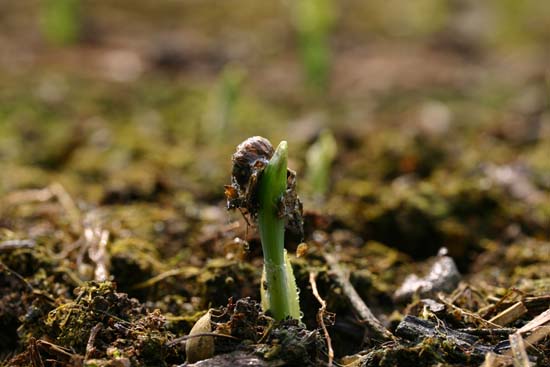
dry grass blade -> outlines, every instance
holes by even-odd
[[[539,326],[541,326],[548,322],[550,322],[550,309],[548,309],[537,316],[532,320],[528,323],[518,330],[518,333],[525,333],[530,331],[534,329]]]
[[[489,320],[489,322],[499,325],[504,326],[509,324],[515,321],[528,312],[528,311],[524,304],[520,301],[500,313]]]

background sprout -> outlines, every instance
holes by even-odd
[[[48,0],[43,2],[40,15],[41,19],[41,28],[46,40],[54,44],[63,45],[75,43],[80,38],[81,28],[81,17],[80,0]]]
[[[297,0],[292,5],[292,9],[296,30],[298,34],[299,48],[303,66],[305,71],[308,85],[319,91],[325,90],[327,86],[330,66],[330,53],[329,36],[330,30],[334,21],[334,12],[332,0]]]
[[[244,208],[247,216],[258,223],[264,258],[264,266],[262,280],[262,306],[265,311],[269,310],[278,321],[289,316],[296,319],[300,319],[299,299],[295,279],[284,246],[285,226],[293,229],[302,228],[302,206],[296,194],[295,183],[295,172],[287,168],[288,145],[286,141],[282,141],[274,152],[270,143],[267,139],[260,137],[251,137],[237,147],[237,151],[233,156],[233,163],[232,184],[224,187],[229,209],[236,208]]]
[[[240,68],[229,66],[224,68],[217,86],[214,92],[209,112],[204,125],[203,138],[207,141],[222,141],[227,134],[234,119],[235,111],[245,79],[245,71]]]
[[[330,178],[330,170],[337,153],[337,143],[331,131],[327,129],[322,131],[317,140],[308,150],[306,154],[307,173],[306,177],[308,185],[312,193],[316,196],[323,197],[326,193],[328,189]]]

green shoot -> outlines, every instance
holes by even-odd
[[[259,202],[258,223],[264,258],[264,273],[262,281],[262,305],[265,310],[270,310],[275,318],[279,320],[289,316],[296,319],[300,319],[300,313],[298,293],[294,276],[284,246],[285,221],[280,211],[282,201],[287,188],[287,160],[288,150],[286,141],[282,141],[277,148],[273,156],[267,164],[259,182],[258,195]]]

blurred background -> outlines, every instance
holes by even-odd
[[[252,135],[263,135],[274,141],[289,139],[292,168],[298,170],[300,194],[321,199],[316,202],[359,234],[415,252],[429,237],[434,244],[426,252],[432,255],[442,242],[470,243],[476,227],[484,236],[503,231],[511,217],[530,233],[546,233],[548,209],[542,204],[550,189],[550,118],[549,109],[550,3],[538,0],[416,0],[361,1],[357,0],[233,1],[194,0],[142,1],[2,0],[0,18],[0,194],[61,183],[72,196],[92,205],[141,201],[200,202],[223,207],[223,184],[229,182],[231,155],[239,142]],[[502,201],[488,190],[495,187],[515,200],[513,208],[500,208]]]

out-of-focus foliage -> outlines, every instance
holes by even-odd
[[[329,38],[331,29],[334,24],[336,7],[333,4],[332,0],[299,0],[292,3],[291,7],[294,23],[298,38],[298,45],[306,80],[311,87],[321,92],[325,90],[329,81],[331,52]]]
[[[81,0],[44,0],[41,6],[41,28],[44,35],[47,40],[52,43],[61,45],[73,43],[79,39],[82,26],[81,9]]]
[[[317,140],[308,150],[306,154],[307,176],[307,184],[313,195],[324,196],[329,188],[331,168],[337,153],[337,143],[331,131],[327,129],[321,132]]]

